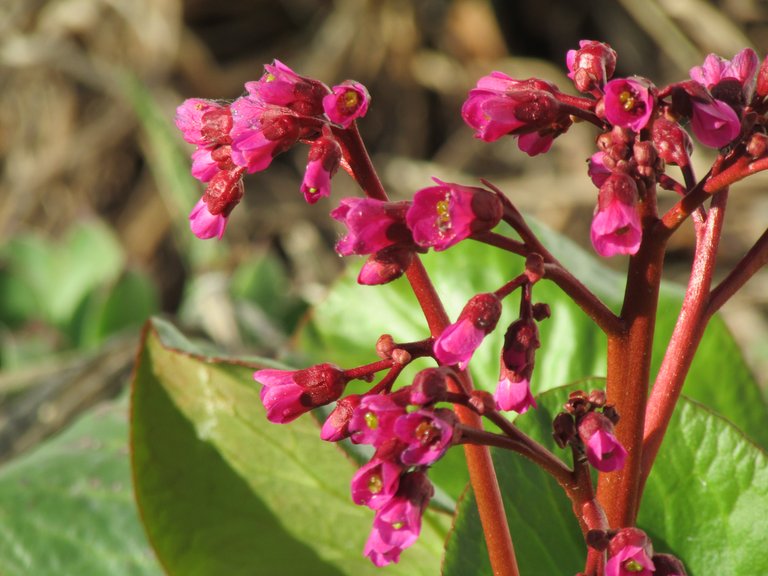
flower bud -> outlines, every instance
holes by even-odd
[[[678,558],[670,554],[654,554],[652,559],[655,570],[652,576],[687,576],[687,573],[683,564]]]
[[[359,395],[349,395],[338,400],[335,407],[330,413],[322,427],[320,436],[323,440],[331,442],[337,442],[349,436],[349,423],[355,408],[359,405],[361,398]]]
[[[607,43],[585,40],[581,40],[579,50],[569,50],[566,57],[566,61],[569,72],[568,77],[572,79],[577,90],[581,92],[590,92],[596,89],[600,89],[612,76],[615,70],[616,62],[616,53]]]
[[[361,269],[357,280],[360,285],[380,285],[388,283],[402,276],[413,260],[414,251],[410,249],[399,246],[389,246],[369,256],[366,262]]]
[[[618,254],[635,254],[639,248],[642,237],[642,231],[640,219],[637,207],[638,195],[637,186],[633,178],[624,173],[613,173],[606,180],[600,188],[597,205],[591,228],[591,240],[596,252],[603,257],[609,257]]]
[[[535,350],[540,346],[538,329],[535,321],[531,319],[521,319],[512,323],[508,328],[505,334],[500,363],[500,375],[494,395],[498,409],[506,411],[513,410],[521,414],[525,412],[531,407],[536,407],[536,403],[530,391],[530,380],[534,366]]]
[[[615,437],[613,423],[605,416],[597,412],[587,412],[578,423],[578,433],[585,446],[588,461],[595,468],[603,472],[610,472],[623,467],[627,452]]]
[[[486,335],[493,331],[500,317],[502,308],[500,299],[493,293],[477,294],[467,303],[459,316],[457,322],[446,327],[435,342],[433,347],[435,356],[442,364],[447,365],[458,364],[460,369],[464,370],[475,351],[482,342]]]
[[[430,405],[444,400],[447,392],[447,384],[446,380],[452,372],[449,368],[441,367],[435,368],[428,368],[417,373],[411,386],[410,391],[410,403],[419,406]]]
[[[690,138],[688,134],[678,123],[668,119],[661,115],[654,123],[652,129],[652,140],[658,154],[666,163],[681,166],[687,166],[690,162],[690,156],[693,151],[693,146]]]

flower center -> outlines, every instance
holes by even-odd
[[[394,529],[397,530],[401,529],[404,525],[404,523],[399,521],[391,524]]]
[[[439,434],[436,428],[428,421],[424,420],[415,428],[414,435],[421,445],[427,445],[433,442]]]
[[[447,197],[436,204],[437,219],[436,224],[439,231],[444,232],[451,228],[450,203]]]
[[[614,235],[621,236],[629,232],[631,226],[627,225],[620,228],[618,228],[614,231]]]
[[[364,416],[365,422],[369,429],[374,430],[378,429],[378,419],[375,413],[371,412],[367,412]]]
[[[277,78],[271,73],[265,73],[264,77],[264,81],[267,82],[272,82]]]
[[[628,572],[632,572],[636,573],[644,571],[644,567],[634,559],[629,559],[624,564],[624,569]]]
[[[619,94],[619,100],[624,110],[628,112],[632,111],[636,107],[637,101],[633,93],[629,90],[625,90]]]
[[[368,482],[368,488],[371,494],[376,494],[380,493],[383,489],[383,481],[381,475],[377,474],[370,475]]]
[[[351,112],[358,106],[359,100],[359,96],[357,92],[353,90],[348,90],[343,97],[343,105],[345,109]]]

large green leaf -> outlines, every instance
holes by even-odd
[[[151,541],[169,574],[187,576],[302,574],[354,575],[379,573],[361,553],[372,522],[372,511],[352,504],[348,486],[356,466],[337,446],[321,442],[317,422],[309,415],[283,426],[268,423],[250,369],[232,364],[209,362],[203,357],[168,346],[188,348],[183,339],[165,323],[155,320],[159,332],[150,326],[146,333],[134,381],[132,425],[132,453],[136,494]],[[428,514],[420,541],[387,571],[393,574],[435,574],[438,568],[448,521],[447,515]]]
[[[107,575],[154,576],[162,572],[148,544],[137,514],[132,493],[127,445],[127,402],[98,407],[59,436],[0,469],[0,573],[6,576],[103,576]]]
[[[656,552],[671,552],[684,560],[690,576],[716,574],[768,574],[768,557],[765,553],[765,535],[768,531],[768,457],[729,423],[695,402],[683,399],[671,422],[669,432],[647,485],[640,511],[639,524],[651,536]],[[495,449],[493,454],[522,574],[572,574],[583,565],[585,550],[568,502],[555,482],[519,455]],[[450,576],[467,574],[470,566],[478,567],[475,573],[490,573],[473,495],[469,493],[458,505],[455,526],[447,544],[444,574]],[[518,422],[527,433],[557,453],[551,437],[551,422],[574,386],[548,391],[538,398],[540,408],[521,417]]]

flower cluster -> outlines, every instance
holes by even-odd
[[[582,96],[571,96],[560,91],[556,86],[539,79],[515,80],[498,71],[481,78],[470,92],[462,110],[465,122],[475,130],[476,137],[490,143],[507,134],[517,138],[520,149],[531,155],[547,152],[555,138],[567,131],[575,117],[599,126],[602,133],[597,139],[599,151],[590,159],[588,173],[599,190],[591,232],[592,243],[597,253],[604,257],[637,253],[643,237],[643,215],[653,216],[655,208],[655,184],[666,186],[673,182],[665,173],[667,163],[680,166],[687,181],[692,174],[689,157],[694,148],[683,126],[687,123],[699,142],[705,146],[720,149],[732,147],[751,133],[761,136],[766,126],[758,126],[755,112],[764,111],[768,82],[762,81],[766,64],[758,71],[758,57],[752,49],[744,49],[729,61],[710,53],[702,65],[690,69],[690,80],[672,84],[660,90],[649,80],[641,77],[613,78],[617,60],[615,51],[605,43],[583,40],[578,49],[569,51],[566,58],[568,76]],[[748,153],[764,155],[766,151],[763,144]]]
[[[355,81],[347,81],[331,88],[316,80],[300,76],[278,60],[267,66],[261,79],[245,83],[246,94],[229,104],[199,99],[188,99],[177,108],[176,124],[186,141],[198,146],[193,154],[192,175],[208,185],[205,193],[190,214],[190,227],[198,238],[222,238],[230,213],[244,196],[242,177],[245,172],[254,173],[266,169],[277,155],[290,149],[299,141],[310,142],[307,167],[301,187],[305,200],[312,204],[330,194],[330,179],[338,169],[342,154],[341,148],[333,134],[333,129],[348,129],[354,120],[366,114],[370,98],[365,87]]]

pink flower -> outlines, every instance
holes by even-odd
[[[183,137],[187,142],[204,147],[209,147],[227,141],[229,130],[232,125],[232,121],[228,106],[224,106],[214,101],[202,99],[186,99],[176,110],[175,124],[182,133]]]
[[[712,148],[721,148],[734,140],[739,134],[741,130],[741,122],[737,114],[728,104],[715,99],[711,102],[703,102],[696,100],[692,100],[693,109],[691,127],[698,140],[703,144]]]
[[[205,201],[201,198],[196,204],[189,216],[190,227],[195,236],[201,239],[209,239],[214,238],[221,239],[225,231],[228,220],[228,216],[221,214],[214,215],[209,211]]]
[[[356,282],[362,285],[380,285],[388,283],[402,276],[413,260],[414,251],[407,247],[393,245],[378,251],[370,255],[361,269]]]
[[[637,133],[647,125],[653,112],[654,104],[654,99],[651,93],[651,85],[649,81],[636,77],[631,78],[610,80],[605,86],[604,106],[606,119],[613,125],[631,129]]]
[[[504,343],[501,356],[501,362],[500,376],[494,396],[498,410],[508,411],[513,410],[521,414],[531,407],[536,407],[536,403],[530,391],[530,380],[534,366],[535,351],[540,345],[538,328],[534,319],[521,319],[512,323],[505,334]]]
[[[637,201],[637,188],[633,179],[628,175],[621,173],[614,173],[609,176],[600,189],[597,206],[591,227],[591,239],[593,246],[598,254],[604,257],[609,257],[618,254],[635,254],[639,248],[642,237],[642,232],[640,220],[636,205]]]
[[[394,427],[395,436],[408,445],[400,456],[402,463],[408,466],[419,465],[428,466],[441,458],[450,445],[453,437],[454,415],[450,410],[443,409],[437,410],[429,410],[421,409],[399,417],[396,421]]]
[[[484,189],[443,182],[436,178],[432,179],[439,185],[422,189],[416,192],[413,198],[413,202],[406,215],[406,222],[412,233],[414,241],[419,245],[425,247],[432,247],[437,251],[444,250],[475,233],[489,231],[499,223],[503,210],[500,199],[494,194]]]
[[[711,90],[724,80],[729,79],[735,80],[742,86],[745,99],[749,100],[755,84],[755,76],[759,63],[759,58],[752,48],[745,48],[735,55],[732,60],[726,60],[714,54],[708,54],[702,66],[696,66],[690,69],[690,78]]]
[[[401,474],[403,470],[401,466],[389,460],[374,458],[358,470],[353,477],[351,483],[352,498],[355,504],[367,506],[374,510],[380,509],[394,497],[398,488]]]
[[[432,367],[420,371],[416,375],[410,388],[409,403],[418,406],[430,405],[445,399],[445,395],[447,391],[447,385],[446,380],[453,375],[452,369],[445,367]]]
[[[600,42],[587,40],[580,40],[580,48],[576,50],[568,50],[566,57],[566,63],[569,70],[568,77],[572,79],[576,88],[581,92],[588,92],[602,87],[615,71],[616,59],[616,53],[608,44]]]
[[[246,97],[241,97],[232,103],[233,126],[231,131],[232,145],[232,160],[236,165],[246,168],[250,174],[266,169],[276,155],[289,149],[297,142],[301,132],[299,120],[289,109],[266,105],[262,102]]]
[[[324,440],[330,442],[336,442],[348,437],[350,435],[349,428],[349,424],[355,409],[359,405],[361,398],[359,395],[348,395],[338,400],[335,407],[326,420],[322,427],[320,437]]]
[[[389,395],[376,394],[363,397],[360,404],[354,411],[349,423],[349,430],[351,434],[351,442],[361,444],[370,444],[377,447],[394,438],[394,424],[397,418],[405,413],[405,409],[394,401]]]
[[[521,134],[518,138],[518,148],[530,156],[534,156],[540,154],[548,152],[552,145],[556,134],[555,132],[551,132],[543,134],[536,132],[525,134]]]
[[[608,560],[605,567],[605,576],[651,576],[655,569],[652,560],[653,553],[651,542],[642,530],[635,528],[623,528],[610,540],[608,551]]]
[[[606,168],[604,162],[605,152],[599,151],[592,155],[588,161],[588,174],[595,186],[599,188],[602,186],[611,174],[610,170]]]
[[[192,167],[191,172],[194,177],[202,182],[208,182],[221,170],[218,163],[212,156],[212,149],[200,147],[192,154]]]
[[[420,532],[422,515],[434,491],[425,473],[417,471],[402,475],[396,495],[377,511],[372,530],[364,549],[364,553],[377,566],[384,566],[398,561],[402,551],[417,541]]]
[[[348,80],[343,83],[332,88],[332,93],[325,96],[322,101],[324,110],[329,119],[333,122],[340,125],[344,128],[348,128],[355,119],[365,116],[370,102],[370,96],[365,86],[355,81]]]
[[[461,371],[465,369],[472,356],[483,340],[495,327],[501,314],[501,302],[495,294],[489,293],[475,295],[465,306],[456,322],[446,327],[436,340],[433,347],[434,355],[441,364],[448,365],[458,364]]]
[[[306,369],[294,371],[270,369],[260,370],[254,373],[254,379],[263,385],[260,396],[267,411],[267,419],[276,423],[287,423],[312,409],[329,403],[339,398],[343,391],[348,380],[341,369],[331,364],[319,364]]]
[[[411,235],[405,223],[405,216],[409,206],[409,202],[388,202],[366,198],[346,198],[341,200],[339,207],[330,213],[333,218],[345,224],[349,233],[337,243],[336,250],[340,255],[363,254],[371,254],[396,244],[412,245]]]
[[[251,97],[266,104],[289,108],[298,114],[306,116],[316,116],[323,113],[322,99],[330,91],[324,84],[316,80],[298,75],[290,68],[278,60],[274,60],[272,65],[265,65],[265,73],[259,80],[246,83],[245,87]]]
[[[301,190],[306,201],[311,204],[316,203],[319,199],[330,195],[330,180],[339,167],[342,154],[341,147],[332,136],[326,126],[323,131],[323,135],[317,138],[311,145],[308,157],[308,162],[301,186]]]
[[[585,445],[587,458],[590,464],[595,468],[603,472],[610,472],[622,468],[627,455],[626,451],[613,434],[613,423],[603,414],[595,412],[589,412],[581,420],[578,425],[578,433]]]

